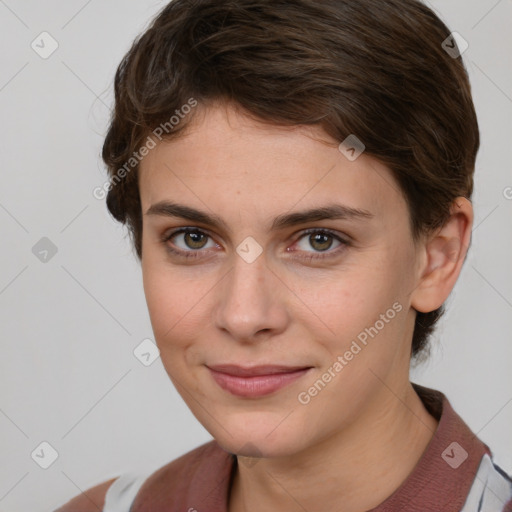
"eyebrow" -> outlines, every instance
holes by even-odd
[[[324,206],[297,212],[289,213],[278,216],[274,219],[271,228],[273,231],[307,223],[324,220],[368,220],[374,218],[374,214],[364,209],[360,209],[338,204],[329,204]],[[157,215],[161,216],[182,218],[191,221],[208,225],[217,229],[223,229],[228,232],[231,231],[224,220],[220,217],[214,214],[210,214],[191,207],[167,201],[161,201],[150,206],[146,212],[146,215]]]

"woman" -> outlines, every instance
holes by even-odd
[[[118,68],[115,81],[116,103],[102,155],[111,175],[106,204],[114,217],[128,226],[142,270],[146,298],[155,337],[165,369],[192,412],[215,439],[148,475],[125,475],[95,487],[62,507],[59,511],[166,511],[253,512],[264,510],[423,511],[512,511],[512,481],[492,460],[491,450],[470,431],[442,393],[413,384],[409,379],[410,362],[427,354],[429,338],[460,273],[471,239],[473,174],[480,137],[468,79],[460,54],[460,42],[428,7],[414,0],[232,0],[174,1],[164,8],[147,31],[138,38]]]

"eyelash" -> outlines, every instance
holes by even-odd
[[[324,253],[312,253],[311,255],[302,257],[300,258],[309,261],[316,260],[316,261],[338,256],[340,252],[344,250],[351,245],[349,241],[341,237],[334,232],[328,229],[312,228],[304,231],[299,235],[294,243],[297,242],[307,235],[316,234],[325,234],[330,236],[341,243],[339,247],[331,251],[327,251]],[[175,249],[169,245],[169,241],[178,234],[192,232],[206,235],[207,237],[212,238],[209,234],[200,229],[187,227],[189,228],[181,228],[166,234],[161,238],[161,242],[166,246],[167,251],[174,255],[185,258],[191,258],[193,259],[201,257],[201,250],[196,250],[184,251]]]

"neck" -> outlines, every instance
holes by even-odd
[[[428,412],[409,382],[399,399],[388,389],[372,404],[350,426],[302,452],[285,457],[260,459],[257,463],[244,465],[241,456],[234,476],[229,503],[229,512],[257,512],[263,510],[279,510],[283,512],[296,512],[304,510],[337,510],[343,502],[343,512],[358,512],[376,507],[394,492],[409,475],[425,450],[437,427],[437,422]]]

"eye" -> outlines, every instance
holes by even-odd
[[[307,256],[297,256],[310,261],[336,256],[347,247],[350,246],[350,242],[342,238],[337,234],[327,229],[321,229],[317,228],[302,232],[295,243],[296,248],[290,248],[286,250],[289,252],[306,253]],[[212,236],[198,228],[187,227],[178,229],[164,235],[161,240],[168,252],[175,256],[187,258],[197,258],[203,256],[206,249],[221,247],[213,241]]]
[[[320,259],[337,255],[351,244],[332,231],[324,229],[311,229],[302,233],[295,245],[297,245],[299,250],[308,253],[307,259]],[[294,252],[298,249],[290,249],[290,252]],[[312,247],[313,251],[310,250]]]
[[[162,241],[166,246],[167,250],[171,253],[186,257],[197,257],[201,249],[207,249],[218,246],[210,239],[211,244],[207,245],[210,238],[211,239],[210,235],[199,229],[195,228],[181,228],[165,235],[162,239]],[[168,242],[172,241],[172,245]],[[174,245],[177,249],[173,248]]]

